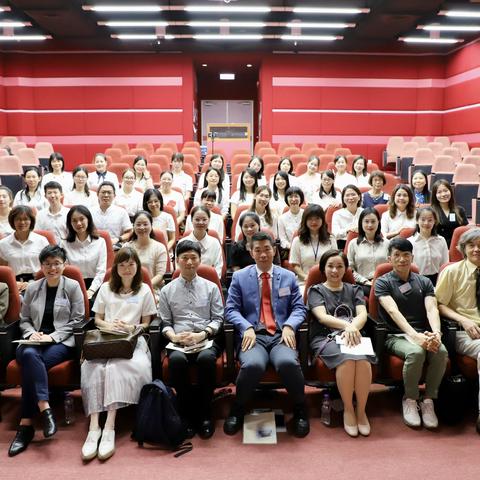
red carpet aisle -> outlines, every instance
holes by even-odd
[[[0,425],[0,476],[2,480],[58,479],[173,480],[297,480],[344,479],[348,480],[431,479],[478,480],[480,473],[479,455],[480,437],[475,433],[473,412],[465,423],[456,427],[442,427],[438,432],[414,431],[403,425],[400,413],[400,396],[395,392],[382,392],[373,394],[369,406],[369,414],[373,433],[371,437],[352,439],[346,436],[342,428],[328,428],[320,424],[318,406],[321,398],[317,390],[310,389],[308,395],[312,413],[311,434],[305,439],[297,439],[287,434],[279,434],[279,443],[275,446],[241,445],[241,434],[234,437],[224,436],[221,419],[217,420],[217,430],[212,440],[204,441],[194,437],[194,451],[175,459],[170,452],[148,449],[140,449],[129,439],[134,409],[120,411],[115,455],[103,464],[96,459],[84,465],[80,457],[80,450],[86,434],[87,423],[81,411],[81,399],[76,395],[77,419],[73,426],[63,426],[63,413],[59,406],[56,410],[60,428],[54,439],[44,440],[41,431],[37,430],[35,439],[27,451],[12,459],[7,456],[8,447],[14,436],[18,411],[18,392],[8,391],[1,401],[3,421]],[[223,399],[217,407],[219,415],[227,414],[229,401]],[[284,395],[279,394],[275,404],[283,404]]]

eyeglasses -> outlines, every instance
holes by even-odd
[[[57,269],[63,267],[65,263],[63,262],[56,262],[52,263],[42,263],[42,267],[47,268],[45,269],[53,268]]]

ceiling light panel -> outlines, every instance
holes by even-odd
[[[342,39],[344,38],[340,36],[326,35],[282,35],[281,38],[282,40],[299,41],[333,41],[337,40]]]
[[[427,31],[445,31],[456,32],[454,31],[463,32],[476,32],[480,31],[480,25],[477,26],[473,25],[424,25],[417,28]]]
[[[168,26],[168,22],[162,21],[106,21],[104,22],[96,22],[101,25],[112,27],[134,27],[138,28],[147,27],[164,27]]]
[[[259,40],[263,39],[263,35],[259,34],[231,34],[227,35],[217,34],[200,34],[196,35],[193,35],[193,38],[200,40],[240,40],[238,41],[247,40]]]
[[[354,15],[362,13],[367,13],[371,10],[367,8],[330,8],[324,7],[326,8],[320,7],[295,7],[291,10],[295,13],[310,14],[339,14]]]
[[[289,22],[284,26],[291,28],[307,28],[312,29],[316,28],[321,29],[334,29],[353,28],[357,24],[351,23],[345,23],[323,22],[303,22],[299,21],[297,22]]]
[[[261,13],[267,13],[271,11],[271,7],[261,6],[248,6],[243,7],[237,6],[195,6],[185,6],[184,10],[189,12],[204,13],[246,13],[250,14]]]
[[[458,43],[463,41],[462,39],[448,38],[438,38],[416,37],[402,37],[398,40],[408,43],[417,43],[440,44],[453,44]]]
[[[99,12],[105,12],[128,13],[156,12],[158,12],[163,10],[162,6],[146,5],[98,5],[82,5],[83,10],[87,10]]]
[[[464,18],[480,18],[480,11],[459,11],[451,10],[449,11],[440,11],[439,14],[440,15],[451,17]]]
[[[234,22],[226,21],[193,21],[187,23],[188,26],[193,27],[229,27],[236,28],[234,27],[245,28],[262,28],[266,26],[266,24],[262,22],[244,22],[236,21],[238,22],[232,21]]]
[[[42,35],[0,35],[0,41],[41,41],[46,40],[51,38],[50,36]]]

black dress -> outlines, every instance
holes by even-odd
[[[345,312],[350,311],[352,316],[356,316],[356,307],[360,305],[365,305],[363,290],[358,285],[354,285],[347,283],[343,283],[343,289],[338,291],[333,291],[322,284],[318,284],[311,287],[308,293],[308,306],[311,311],[316,307],[320,306],[324,306],[328,314],[333,316],[340,317],[340,311]],[[319,356],[328,368],[333,369],[347,360],[366,360],[372,363],[376,362],[376,356],[358,355],[354,355],[341,352],[340,347],[336,342],[334,338],[327,336],[335,331],[321,324],[318,320],[314,318],[311,327],[311,337],[310,346],[315,357]]]
[[[447,246],[450,247],[451,241],[453,235],[453,231],[460,226],[468,225],[468,220],[466,216],[464,208],[460,206],[458,206],[460,217],[460,222],[457,221],[456,217],[452,220],[453,216],[451,215],[455,212],[450,213],[449,217],[447,217],[442,209],[436,210],[439,214],[439,223],[437,229],[438,234],[444,237],[447,243]]]

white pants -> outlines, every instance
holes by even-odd
[[[477,363],[477,369],[480,377],[480,339],[471,339],[469,335],[464,331],[456,331],[456,351],[461,354],[466,355],[471,358],[476,359]],[[479,393],[479,413],[480,411],[480,391]]]

